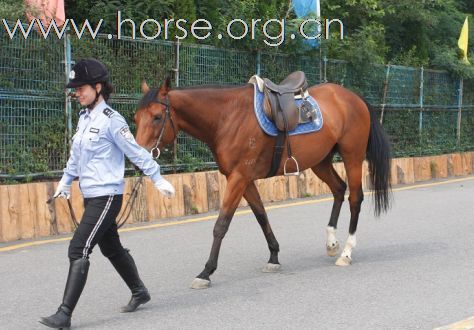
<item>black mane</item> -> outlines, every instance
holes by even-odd
[[[176,90],[184,90],[205,89],[220,89],[233,88],[242,87],[246,85],[247,84],[241,84],[239,85],[196,85],[181,87],[177,87],[173,89]]]
[[[197,85],[173,88],[173,90],[187,90],[208,89],[219,89],[238,88],[246,86],[248,84],[243,84],[239,85]],[[138,108],[145,108],[158,99],[159,88],[152,88],[145,94],[139,102]]]

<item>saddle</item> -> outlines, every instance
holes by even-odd
[[[290,131],[296,128],[297,125],[300,121],[300,111],[295,104],[295,97],[304,97],[308,86],[304,72],[300,71],[295,71],[287,76],[279,85],[276,84],[267,78],[263,79],[264,83],[264,87],[263,91],[265,96],[264,101],[264,110],[268,117],[273,120],[280,131]]]
[[[299,166],[297,161],[292,154],[289,138],[289,131],[295,129],[298,123],[305,122],[312,119],[314,110],[309,102],[305,100],[308,95],[307,89],[308,85],[304,72],[300,71],[296,71],[288,75],[279,85],[266,78],[262,80],[259,76],[254,76],[250,79],[249,83],[257,84],[260,91],[264,92],[264,111],[268,118],[274,122],[278,130],[271,167],[266,177],[274,176],[278,170],[286,140],[287,153],[287,157],[283,167],[284,175],[299,175]],[[296,170],[293,172],[287,172],[287,165],[289,161],[295,165]],[[299,108],[295,105],[295,98],[300,98],[304,99]]]

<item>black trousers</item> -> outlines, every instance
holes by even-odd
[[[115,255],[123,253],[124,249],[120,241],[117,229],[116,220],[122,205],[123,195],[112,195],[84,199],[84,205],[85,209],[81,221],[72,238],[69,245],[68,256],[71,261],[83,258],[88,258],[95,245],[98,244],[103,255],[109,258]]]

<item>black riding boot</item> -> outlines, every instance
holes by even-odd
[[[112,264],[122,278],[130,289],[132,293],[132,297],[127,305],[121,308],[121,312],[132,312],[136,310],[140,304],[144,304],[151,299],[150,295],[147,289],[144,285],[139,276],[137,268],[135,263],[132,257],[126,248],[123,253],[114,256],[109,258]]]
[[[71,316],[86,283],[89,266],[89,259],[79,259],[71,261],[62,304],[59,307],[56,313],[48,317],[42,317],[39,322],[51,328],[69,329],[71,322]]]

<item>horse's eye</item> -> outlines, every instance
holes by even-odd
[[[161,113],[160,115],[156,115],[153,120],[154,123],[159,123],[161,121],[162,117]]]

